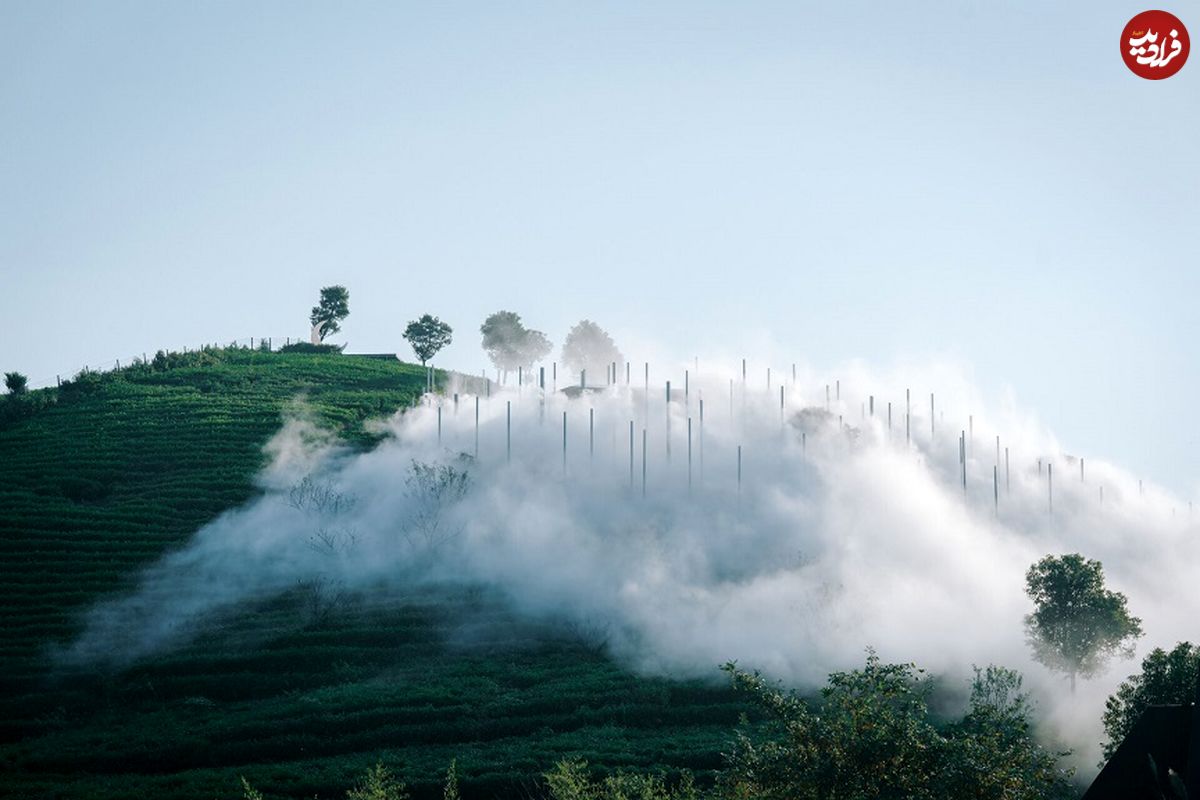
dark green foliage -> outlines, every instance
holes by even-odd
[[[1200,662],[1200,648],[1187,642],[1181,642],[1168,652],[1156,647],[1143,659],[1140,673],[1132,675],[1121,684],[1115,693],[1107,699],[1103,720],[1107,741],[1103,744],[1104,760],[1109,759],[1133,727],[1146,708],[1152,705],[1190,704],[1194,701]]]
[[[344,320],[349,314],[348,302],[349,298],[348,290],[344,286],[337,285],[321,288],[319,303],[311,309],[310,322],[313,326],[322,325],[319,331],[319,338],[322,342],[330,336],[340,331],[340,321]]]
[[[677,782],[672,783],[660,774],[641,774],[622,771],[600,779],[593,778],[589,773],[587,762],[579,759],[564,759],[545,775],[550,800],[695,800],[699,797],[690,772],[684,771]]]
[[[417,358],[423,366],[440,350],[451,343],[452,337],[452,328],[438,318],[425,313],[419,319],[409,322],[403,334],[404,338],[410,343]]]
[[[498,311],[487,317],[479,329],[483,335],[482,346],[495,366],[504,372],[505,376],[510,371],[529,366],[545,357],[552,349],[549,340],[542,332],[526,328],[523,324],[519,315],[509,311]]]
[[[397,780],[387,768],[382,763],[378,763],[368,771],[357,785],[346,794],[346,800],[408,800],[409,796],[405,783]]]
[[[1134,640],[1142,635],[1141,620],[1129,614],[1126,597],[1120,593],[1107,590],[1104,584],[1103,567],[1099,561],[1089,560],[1078,554],[1068,554],[1060,557],[1048,556],[1030,567],[1026,576],[1026,590],[1036,609],[1025,618],[1027,637],[1035,658],[1044,665],[1067,674],[1074,692],[1077,676],[1090,677],[1106,664],[1111,655],[1132,656]]]
[[[760,677],[727,665],[735,686],[749,694],[771,721],[764,731],[741,735],[729,757],[729,768],[721,777],[722,794],[730,798],[830,799],[853,800],[948,798],[1048,798],[1069,796],[1068,773],[1057,768],[1057,755],[1042,748],[1031,735],[1026,702],[1016,673],[994,668],[976,674],[968,714],[958,723],[939,726],[929,710],[930,679],[910,664],[884,664],[871,652],[863,669],[831,675],[819,698],[811,702],[769,684]]]
[[[58,390],[50,388],[24,392],[19,394],[8,394],[0,397],[0,425],[33,415],[55,404],[59,396]]]
[[[321,344],[313,344],[309,342],[298,341],[279,348],[279,352],[288,353],[331,354],[337,354],[343,351],[345,345]]]
[[[27,377],[19,372],[8,372],[4,374],[5,386],[10,395],[18,396],[26,393],[27,389]]]

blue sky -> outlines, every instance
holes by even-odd
[[[969,364],[985,390],[1010,390],[1076,450],[1115,460],[1192,496],[1200,486],[1194,399],[1199,391],[1196,257],[1200,210],[1200,61],[1165,82],[1140,81],[1120,61],[1117,37],[1141,4],[1090,2],[474,4],[104,3],[7,2],[0,9],[0,308],[8,322],[0,366],[39,379],[143,351],[255,336],[306,335],[306,314],[322,284],[346,283],[353,311],[341,338],[355,350],[398,350],[404,321],[429,310],[450,322],[459,334],[441,362],[473,371],[484,364],[476,330],[487,312],[510,307],[557,342],[581,316],[678,357],[745,349],[765,339],[820,368],[857,358],[883,366],[907,359],[950,358]],[[1175,13],[1200,34],[1200,9],[1165,6]]]

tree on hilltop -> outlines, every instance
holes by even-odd
[[[311,309],[310,322],[313,327],[312,332],[313,344],[321,343],[328,337],[340,331],[340,321],[344,320],[349,314],[349,293],[345,286],[338,285],[322,287],[318,304]]]
[[[11,395],[22,395],[26,393],[27,389],[27,377],[21,373],[17,372],[8,372],[4,374],[4,379],[6,388]]]
[[[562,361],[567,367],[575,372],[587,371],[590,375],[598,375],[602,369],[606,371],[614,362],[619,363],[623,362],[623,356],[608,333],[595,322],[584,319],[571,328],[562,346]]]
[[[552,348],[550,341],[541,331],[526,328],[517,313],[502,310],[489,315],[480,327],[483,348],[496,368],[502,371],[505,381],[509,372],[522,367],[529,367],[546,356]]]
[[[423,366],[440,350],[451,343],[452,337],[452,328],[438,318],[429,314],[424,314],[420,318],[409,322],[403,334],[404,338],[410,343],[415,354]]]

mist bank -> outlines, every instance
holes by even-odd
[[[473,395],[454,385],[375,425],[384,439],[369,452],[353,453],[297,412],[267,445],[270,462],[259,477],[261,497],[218,518],[142,574],[134,591],[105,600],[87,612],[85,632],[58,655],[62,663],[120,668],[187,640],[225,612],[308,584],[365,592],[407,591],[431,584],[488,585],[524,616],[563,620],[601,641],[615,659],[642,674],[715,677],[715,665],[733,659],[804,688],[822,684],[830,671],[856,667],[870,645],[886,660],[910,662],[963,679],[974,664],[999,663],[1024,671],[1050,725],[1080,749],[1083,763],[1094,763],[1103,698],[1135,664],[1119,664],[1069,697],[1064,680],[1031,661],[1024,640],[1024,570],[1047,553],[1079,552],[1103,562],[1110,587],[1126,593],[1147,631],[1140,650],[1194,637],[1200,598],[1186,590],[1200,565],[1197,529],[1187,502],[1098,458],[1068,455],[1032,415],[1007,402],[989,404],[961,373],[941,364],[890,376],[858,366],[829,377],[806,370],[744,379],[738,364],[726,373],[692,363],[646,379],[637,367],[591,386],[511,386]]]

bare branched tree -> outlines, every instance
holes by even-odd
[[[462,533],[462,524],[454,524],[448,520],[447,512],[467,494],[470,486],[470,478],[466,470],[447,464],[429,464],[413,460],[406,481],[407,492],[411,502],[412,516],[402,529],[402,533],[410,545],[433,550]]]
[[[336,515],[352,510],[358,501],[356,496],[336,490],[331,483],[317,480],[307,476],[290,488],[288,501],[289,505],[309,515],[324,514]]]

